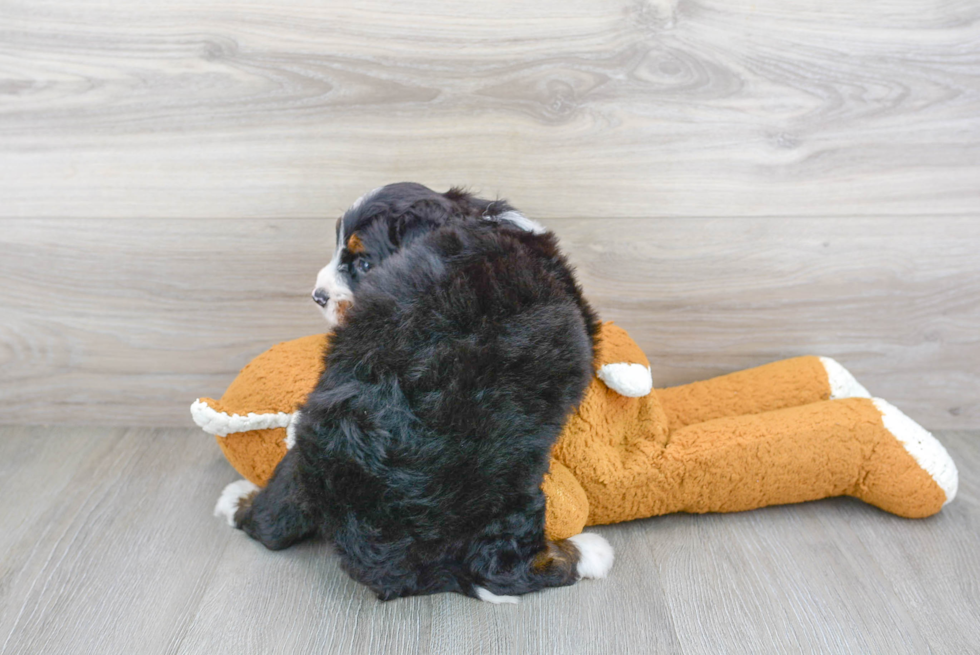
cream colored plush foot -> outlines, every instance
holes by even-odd
[[[858,397],[863,398],[871,398],[870,393],[856,380],[852,374],[834,359],[825,357],[819,358],[826,370],[831,390],[831,394],[830,399],[837,399]]]
[[[946,495],[945,505],[955,498],[958,487],[958,472],[954,462],[940,442],[929,432],[888,402],[875,397],[872,401],[882,415],[882,421],[886,429],[900,441],[908,453],[912,456],[922,469],[929,474]]]
[[[652,376],[650,368],[641,364],[633,363],[613,363],[602,366],[597,372],[597,377],[605,383],[607,387],[626,397],[643,397],[649,394],[653,387]]]

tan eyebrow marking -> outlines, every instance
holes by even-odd
[[[360,239],[357,233],[353,233],[348,240],[346,246],[347,250],[353,254],[357,254],[361,253],[365,251],[365,247],[363,243]]]

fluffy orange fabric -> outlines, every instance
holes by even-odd
[[[229,416],[234,415],[292,413],[301,405],[316,383],[323,369],[323,355],[328,343],[327,335],[313,335],[278,344],[259,355],[245,366],[218,401],[207,397],[198,399],[216,411]],[[246,479],[260,486],[264,486],[287,450],[285,441],[287,434],[285,426],[235,432],[223,436],[216,435],[217,442],[228,461]]]
[[[833,399],[827,369],[818,357],[799,357],[693,384],[654,390],[641,397],[624,397],[594,376],[578,410],[571,415],[553,451],[551,467],[541,486],[547,497],[546,534],[554,540],[578,534],[587,525],[606,524],[675,512],[729,512],[840,495],[852,495],[887,511],[906,517],[924,517],[939,511],[955,492],[956,470],[946,452],[930,435],[928,446],[945,467],[944,488],[887,426],[875,401],[865,397]],[[295,412],[322,372],[322,352],[328,345],[327,336],[314,336],[280,344],[250,362],[219,401],[199,399],[211,416],[219,425],[221,416]],[[263,486],[285,452],[285,427],[241,431],[216,437],[227,458],[244,477]],[[595,368],[618,363],[650,366],[644,354],[623,329],[605,322],[600,333]]]

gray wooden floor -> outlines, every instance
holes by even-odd
[[[49,653],[558,653],[749,652],[976,653],[980,634],[980,434],[961,432],[938,433],[961,468],[960,496],[938,516],[921,521],[902,520],[847,498],[726,515],[675,515],[600,529],[618,551],[610,578],[526,596],[518,606],[495,606],[452,594],[379,603],[367,589],[347,579],[327,545],[311,543],[273,554],[211,516],[212,505],[222,486],[236,477],[211,439],[191,429],[0,427],[0,654]]]

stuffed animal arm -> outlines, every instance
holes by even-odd
[[[298,415],[298,409],[315,386],[323,369],[323,355],[330,342],[327,335],[312,335],[279,344],[260,354],[244,367],[219,400],[203,397],[196,400],[191,407],[192,418],[205,432],[214,435],[221,450],[232,466],[248,481],[259,486],[265,485],[294,438],[293,431]]]
[[[596,374],[578,408],[569,418],[553,450],[551,465],[541,486],[547,498],[546,534],[554,540],[575,535],[584,527],[676,512],[729,512],[840,495],[852,495],[882,509],[906,517],[924,517],[939,511],[957,492],[957,471],[947,452],[934,437],[887,402],[873,398],[840,364],[828,358],[800,357],[681,386],[654,390],[649,359],[621,328],[606,322],[600,331],[595,364]],[[249,362],[219,400],[200,398],[190,408],[195,422],[215,437],[228,460],[251,484],[264,485],[289,446],[298,409],[321,374],[328,337],[317,335],[279,344]]]

